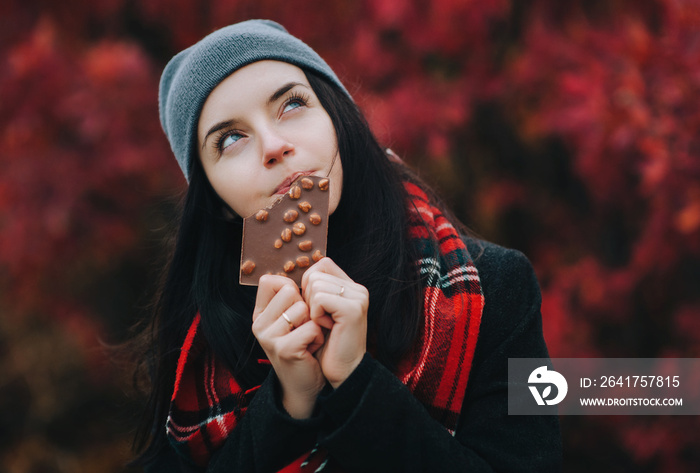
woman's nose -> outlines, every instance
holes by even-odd
[[[290,155],[294,153],[294,145],[283,136],[273,129],[269,129],[261,134],[263,164],[266,166],[270,166],[280,162]]]

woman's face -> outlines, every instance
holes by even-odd
[[[247,217],[262,208],[268,207],[289,189],[290,184],[300,175],[329,176],[331,180],[330,211],[334,212],[340,200],[342,181],[342,170],[335,131],[330,118],[311,88],[302,70],[290,64],[276,61],[259,61],[239,69],[220,83],[207,98],[200,116],[198,126],[198,143],[201,162],[210,183],[219,196],[240,216]]]

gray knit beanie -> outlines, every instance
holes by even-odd
[[[179,165],[189,182],[190,162],[196,156],[197,128],[200,113],[209,94],[223,80],[241,67],[260,60],[278,60],[317,72],[339,87],[350,96],[336,75],[324,60],[306,44],[291,35],[280,24],[267,20],[249,20],[222,28],[207,36],[194,45],[174,56],[166,66],[161,77],[159,91],[159,104],[160,120]]]

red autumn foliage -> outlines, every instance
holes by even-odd
[[[544,330],[552,356],[697,357],[700,344],[700,171],[700,4],[694,0],[538,1],[468,0],[332,2],[313,0],[299,2],[195,0],[22,2],[11,0],[0,5],[0,150],[0,308],[0,371],[8,381],[0,389],[0,425],[11,426],[16,435],[0,435],[0,469],[23,471],[39,468],[78,471],[58,464],[83,464],[86,471],[121,471],[127,427],[110,427],[109,415],[94,406],[124,403],[120,391],[127,382],[101,357],[96,340],[121,335],[150,290],[161,229],[171,218],[172,204],[164,198],[185,187],[157,120],[158,73],[171,55],[218,27],[250,17],[278,20],[319,52],[345,81],[381,139],[438,186],[463,220],[488,239],[523,250],[533,262],[542,286]],[[695,418],[603,418],[563,419],[567,471],[696,471],[700,443],[686,432],[698,428]],[[87,405],[91,416],[76,423],[74,439],[55,433]],[[84,431],[101,432],[85,441]]]

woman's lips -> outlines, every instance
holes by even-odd
[[[274,195],[280,195],[284,194],[289,191],[290,187],[291,186],[287,184],[287,185],[280,186],[274,193]]]
[[[273,195],[277,195],[284,194],[289,190],[293,182],[302,176],[307,176],[313,174],[313,171],[306,171],[302,172],[298,172],[293,174],[283,181],[274,192]]]

